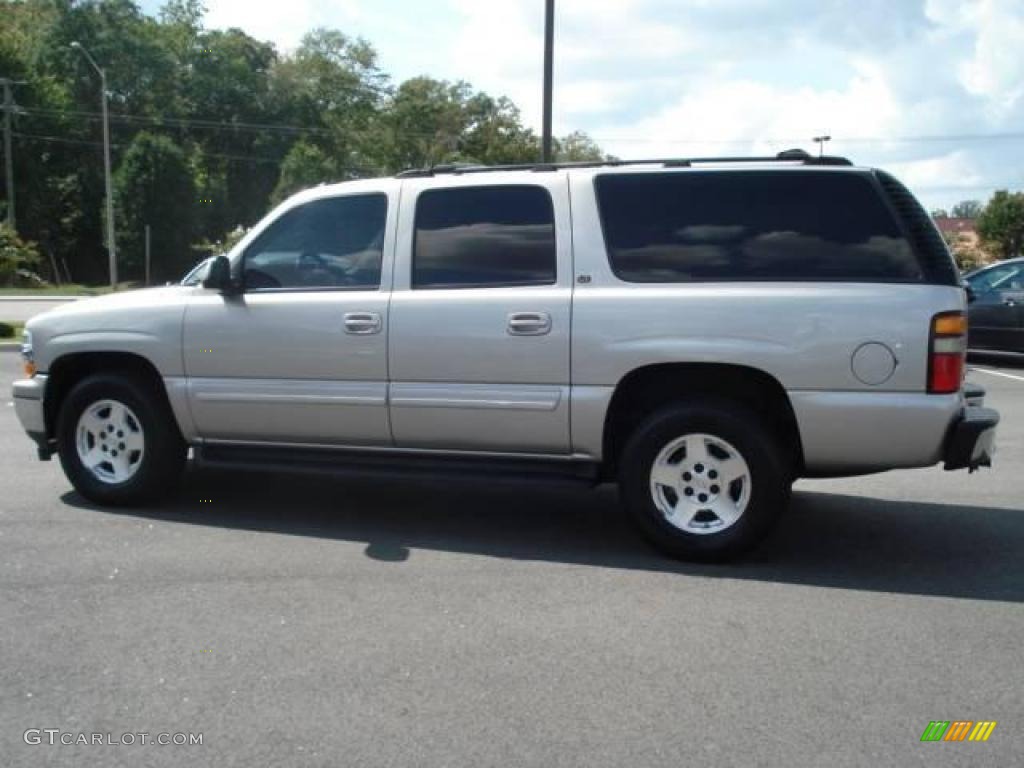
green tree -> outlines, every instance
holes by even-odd
[[[951,212],[952,217],[971,219],[977,219],[983,209],[982,203],[976,200],[963,200],[952,207]]]
[[[205,29],[203,0],[167,0],[156,17],[142,11],[138,0],[0,0],[0,74],[24,82],[15,88],[14,155],[19,234],[40,244],[45,274],[68,271],[76,282],[104,282],[107,262],[103,216],[105,197],[98,78],[84,58],[68,46],[79,40],[107,72],[113,161],[120,168],[119,185],[135,185],[140,152],[185,162],[194,192],[186,207],[180,204],[182,184],[155,192],[145,216],[152,217],[157,209],[174,220],[189,213],[187,232],[194,243],[216,243],[238,227],[252,226],[266,211],[270,202],[309,184],[375,175],[438,162],[517,163],[539,160],[541,143],[510,100],[478,91],[466,83],[415,77],[394,89],[371,43],[331,29],[312,29],[295,51],[284,52],[237,29]],[[118,222],[118,244],[135,276],[141,275],[141,231],[136,220]],[[581,133],[555,141],[558,159],[596,160],[601,149]],[[118,200],[125,217],[138,216],[141,203],[126,194]],[[154,233],[154,249],[172,242]],[[153,144],[158,135],[168,143]]]
[[[340,180],[336,160],[318,147],[304,141],[298,141],[291,149],[282,164],[280,178],[272,196],[272,202],[279,202],[296,192],[321,183]]]
[[[1020,254],[1024,243],[1024,192],[1011,193],[1005,190],[998,190],[993,196],[977,219],[977,229],[981,239],[992,245],[1000,258],[1010,258]]]
[[[35,244],[21,240],[16,233],[4,223],[0,223],[0,285],[7,286],[15,285],[28,280],[20,280],[21,274],[33,274],[38,268],[41,262],[41,258]]]
[[[392,172],[408,168],[419,167],[461,159],[459,152],[464,124],[463,106],[469,95],[469,87],[464,83],[450,83],[426,77],[417,77],[402,83],[386,106],[379,122],[379,143],[376,150],[380,165]]]
[[[597,162],[610,159],[593,140],[585,133],[581,131],[575,131],[560,139],[556,139],[554,149],[556,160],[564,162]]]
[[[151,251],[153,280],[160,281],[177,277],[193,262],[191,247],[196,207],[205,203],[198,201],[193,177],[185,152],[167,137],[140,132],[132,141],[116,173],[116,193],[120,211],[120,252],[129,277],[140,278],[143,272],[145,226],[151,227]]]

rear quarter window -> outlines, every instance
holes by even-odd
[[[594,180],[610,264],[618,278],[632,282],[755,281],[919,281],[924,277],[911,247],[869,176],[822,171],[683,172],[656,174],[602,174]]]

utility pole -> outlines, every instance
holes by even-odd
[[[151,229],[149,224],[145,224],[145,284],[148,288],[150,284],[151,268]]]
[[[13,81],[6,78],[0,78],[0,84],[3,88],[4,130],[4,151],[7,207],[6,216],[8,226],[16,232],[15,201],[11,131],[11,120],[13,109],[13,102],[11,88]]]
[[[117,265],[115,235],[114,208],[111,167],[107,85],[105,72],[95,61],[86,49],[79,42],[73,41],[70,47],[82,53],[87,60],[99,74],[101,85],[101,104],[102,112],[106,198],[108,257],[111,289],[117,291]]]
[[[552,162],[552,103],[553,69],[554,10],[554,0],[545,0],[544,65],[543,80],[542,159],[546,164]]]

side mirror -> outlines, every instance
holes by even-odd
[[[216,290],[227,295],[238,293],[238,286],[232,279],[230,262],[227,257],[223,255],[219,255],[213,259],[209,266],[206,277],[203,282],[203,288]]]
[[[971,303],[975,301],[977,297],[975,291],[968,282],[964,281],[962,284],[966,294],[967,302]]]

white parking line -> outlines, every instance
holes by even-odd
[[[971,366],[970,370],[986,373],[996,376],[1003,377],[1024,382],[1024,376],[1016,375],[990,369]]]

